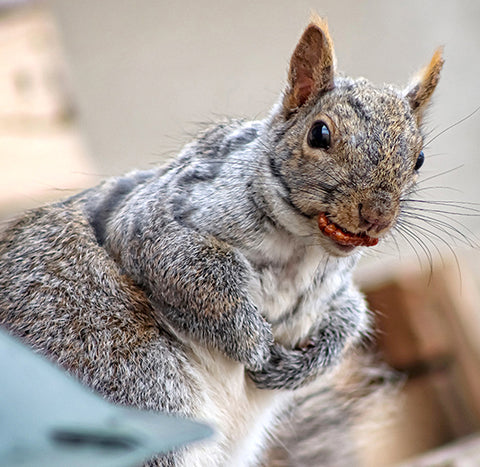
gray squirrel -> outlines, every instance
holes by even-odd
[[[215,439],[148,461],[147,466],[259,466],[271,431],[296,392],[327,376],[370,328],[370,317],[363,297],[352,281],[352,272],[363,250],[385,237],[401,215],[403,198],[414,185],[423,160],[421,123],[424,111],[437,84],[443,61],[440,49],[406,89],[373,85],[365,79],[354,79],[337,74],[333,47],[326,23],[314,16],[301,37],[291,57],[286,89],[267,117],[260,121],[227,121],[203,132],[166,166],[113,178],[68,199],[24,213],[5,228],[0,237],[0,325],[110,400],[124,405],[179,414],[208,422],[218,431]]]

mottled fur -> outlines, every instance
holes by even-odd
[[[321,211],[347,231],[382,237],[398,219],[400,199],[415,182],[415,164],[422,145],[418,114],[423,110],[438,79],[439,66],[432,66],[406,93],[389,86],[376,87],[363,79],[356,80],[335,75],[332,42],[324,24],[315,19],[306,29],[291,59],[288,87],[268,117],[256,122],[231,121],[205,131],[166,167],[130,174],[109,180],[68,200],[23,214],[4,231],[0,239],[0,323],[38,351],[45,354],[111,401],[142,408],[177,413],[210,422],[219,431],[215,440],[153,461],[149,465],[207,466],[256,465],[270,429],[295,390],[335,367],[347,350],[369,329],[369,319],[364,299],[352,282],[352,272],[363,248],[344,249],[320,233],[316,220]],[[332,142],[327,150],[311,148],[307,142],[308,131],[318,119],[329,123]]]

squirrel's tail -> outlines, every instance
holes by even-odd
[[[374,441],[385,424],[385,413],[394,410],[396,396],[401,385],[401,377],[383,364],[375,363],[373,357],[365,355],[351,355],[335,373],[326,378],[321,378],[298,391],[290,408],[280,420],[276,430],[272,435],[271,445],[265,461],[265,467],[348,467],[362,465],[360,450],[365,443]]]

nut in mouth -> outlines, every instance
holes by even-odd
[[[325,212],[318,215],[318,226],[321,232],[326,236],[338,244],[344,246],[350,246],[354,247],[359,246],[373,246],[377,244],[379,240],[378,238],[371,237],[364,233],[360,234],[354,234],[345,230],[329,220]]]

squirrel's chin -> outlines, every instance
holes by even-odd
[[[344,245],[340,244],[329,238],[324,238],[326,239],[321,243],[324,248],[330,255],[338,257],[346,257],[351,255],[359,251],[359,247],[352,245]]]

